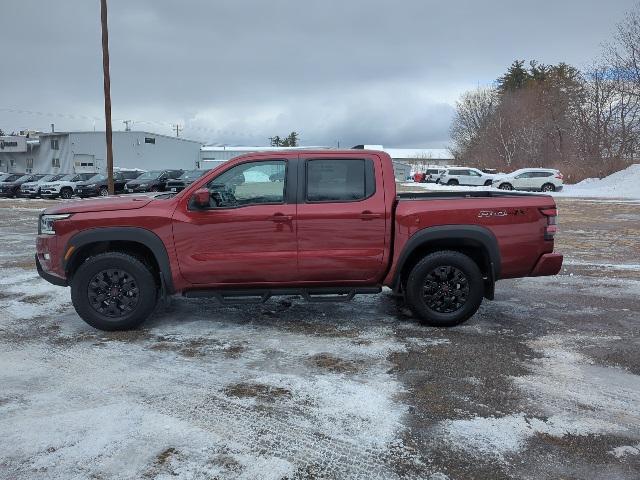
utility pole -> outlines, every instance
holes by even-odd
[[[125,131],[131,131],[130,125],[132,122],[132,120],[124,120],[123,122],[125,125]]]
[[[110,195],[114,195],[113,168],[112,130],[111,115],[110,75],[109,67],[108,32],[107,13],[107,0],[100,0],[101,8],[102,49],[103,62],[104,88],[105,127],[107,154],[107,165],[108,191]]]
[[[176,133],[176,137],[179,137],[180,131],[184,130],[183,129],[183,127],[178,124],[176,124],[171,127],[175,128]]]

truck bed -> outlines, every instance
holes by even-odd
[[[420,192],[405,192],[397,193],[397,200],[419,200],[440,199],[463,198],[488,198],[519,197],[542,196],[548,196],[548,194],[543,194],[531,192],[501,191],[474,190],[462,191],[440,191],[434,190],[436,191]]]

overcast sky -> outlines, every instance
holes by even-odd
[[[568,62],[582,68],[599,55],[601,45],[636,0],[439,0],[182,0],[109,0],[111,75],[114,129],[124,129],[123,119],[134,120],[133,129],[169,134],[173,123],[184,126],[183,136],[210,143],[265,145],[269,136],[298,130],[303,145],[382,144],[389,147],[447,147],[449,140],[448,132],[456,98],[467,89],[492,83],[516,58],[536,59],[544,63]],[[0,12],[0,128],[10,131],[26,128],[48,130],[52,121],[58,130],[104,130],[99,0],[3,0]]]

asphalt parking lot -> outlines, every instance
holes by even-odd
[[[317,478],[550,479],[640,479],[640,202],[559,198],[560,222],[557,249],[567,256],[561,276],[512,280],[498,283],[495,302],[485,302],[476,316],[462,326],[450,329],[421,327],[391,295],[361,297],[347,304],[307,304],[295,298],[278,299],[261,306],[221,307],[214,301],[175,298],[138,332],[100,333],[82,322],[71,307],[68,291],[39,280],[32,261],[38,211],[53,202],[0,199],[0,478],[207,478],[313,479]]]

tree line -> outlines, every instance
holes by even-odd
[[[516,60],[492,86],[465,92],[458,101],[451,129],[453,154],[460,163],[510,171],[525,167],[557,168],[563,171],[570,181],[577,181],[587,177],[603,177],[636,162],[640,147],[640,8],[628,13],[623,23],[618,24],[614,37],[603,49],[601,56],[585,69],[581,70],[565,63],[547,65],[533,61]]]

